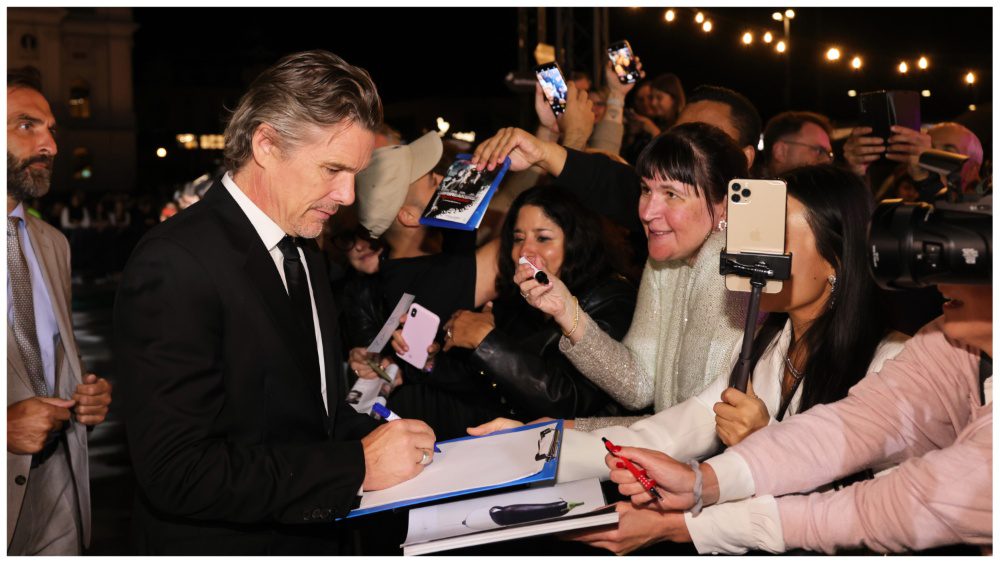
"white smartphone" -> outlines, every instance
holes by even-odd
[[[732,254],[744,252],[775,254],[785,254],[786,195],[787,187],[784,181],[776,180],[732,179],[729,184],[727,196],[726,252]],[[725,280],[727,289],[734,291],[751,292],[750,279],[729,273]],[[768,280],[763,291],[767,293],[779,293],[782,288],[782,280]]]
[[[423,368],[427,361],[428,354],[427,349],[434,341],[440,322],[439,316],[418,304],[414,303],[410,307],[407,313],[408,317],[402,329],[402,335],[408,346],[408,351],[397,356],[419,369]]]

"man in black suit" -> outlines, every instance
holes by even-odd
[[[142,553],[224,554],[337,553],[337,527],[327,524],[352,509],[361,490],[380,490],[413,477],[432,459],[435,436],[423,421],[401,420],[379,426],[343,403],[341,346],[332,293],[315,239],[327,218],[354,199],[354,175],[367,165],[382,116],[381,103],[368,73],[323,50],[288,55],[256,79],[233,113],[226,130],[226,173],[207,193],[204,199],[151,231],[136,248],[125,271],[115,305],[115,345],[129,445],[138,486],[133,522],[135,546]]]

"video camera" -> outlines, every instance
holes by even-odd
[[[869,264],[877,284],[886,289],[922,287],[943,283],[974,285],[992,285],[992,206],[983,200],[974,203],[954,204],[903,203],[899,200],[888,200],[879,204],[874,213],[869,232]]]
[[[973,285],[992,285],[992,178],[990,173],[980,185],[988,186],[983,197],[974,202],[904,203],[900,200],[886,200],[879,204],[873,215],[869,232],[869,264],[876,282],[885,289],[925,287],[942,283]],[[919,165],[930,172],[952,177],[958,172],[967,160],[966,156],[943,151],[929,150],[920,155]]]

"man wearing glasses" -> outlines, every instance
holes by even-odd
[[[832,162],[834,155],[832,151],[831,140],[832,127],[827,117],[817,113],[801,111],[788,111],[776,115],[768,122],[764,132],[763,170],[766,177],[777,176],[789,170],[802,166]]]

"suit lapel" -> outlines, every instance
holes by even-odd
[[[20,350],[17,345],[16,338],[10,325],[8,323],[7,354],[7,358],[8,368],[14,372],[27,389],[33,389],[30,379],[27,373],[27,369],[23,362]],[[35,393],[32,390],[32,395]]]
[[[218,206],[220,213],[229,224],[230,230],[238,239],[238,243],[245,251],[244,270],[251,285],[257,290],[274,328],[292,357],[298,376],[316,400],[315,405],[322,409],[320,393],[315,370],[309,367],[306,359],[310,352],[306,345],[316,346],[307,341],[293,311],[289,298],[273,260],[250,221],[222,183],[217,182],[206,194],[205,202]]]
[[[334,418],[336,408],[344,394],[340,387],[342,364],[341,343],[337,318],[337,311],[333,299],[331,285],[327,274],[326,263],[315,241],[310,239],[303,248],[309,270],[309,275],[317,310],[317,315],[322,336],[327,387],[327,402],[330,419]]]
[[[276,330],[281,336],[282,340],[293,355],[299,372],[305,374],[312,374],[314,371],[305,359],[309,357],[306,339],[292,309],[290,300],[271,257],[260,243],[260,249],[253,249],[248,253],[245,268],[251,282],[257,289],[274,324]],[[316,387],[314,380],[310,386],[311,390]]]
[[[30,236],[33,250],[44,280],[53,309],[60,335],[60,344],[64,349],[64,359],[70,364],[70,372],[77,382],[82,381],[82,375],[73,331],[71,312],[69,308],[71,299],[62,280],[70,277],[70,271],[61,272],[59,260],[53,241],[36,225],[38,220],[33,217],[25,221]],[[70,385],[69,389],[74,389],[76,385]]]

